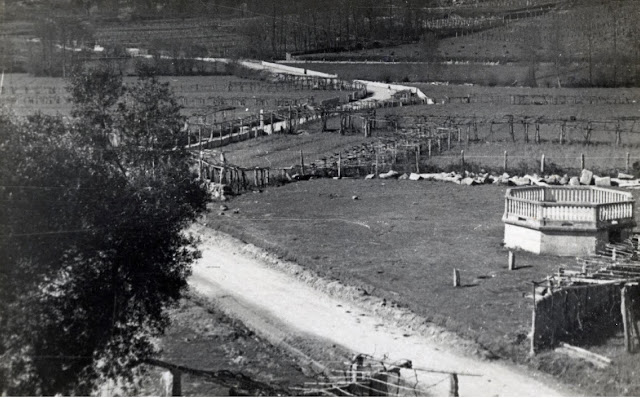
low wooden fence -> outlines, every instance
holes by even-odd
[[[609,282],[603,281],[603,283],[572,286],[566,286],[555,289],[547,284],[534,284],[534,307],[532,317],[531,353],[534,354],[543,349],[556,346],[562,342],[588,340],[592,341],[605,339],[624,328],[626,335],[630,335],[633,328],[637,331],[638,307],[640,303],[640,287],[636,284],[617,281]],[[545,290],[544,294],[540,296],[540,290]]]

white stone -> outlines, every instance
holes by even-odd
[[[596,186],[609,187],[612,185],[611,182],[611,178],[609,177],[596,177],[595,180],[595,184]]]
[[[583,169],[581,173],[580,180],[580,184],[583,185],[591,185],[592,183],[593,177],[593,172],[589,171],[591,170]]]

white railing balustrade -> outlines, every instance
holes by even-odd
[[[630,193],[599,187],[525,187],[509,189],[506,194],[504,221],[524,222],[530,225],[544,226],[549,225],[573,227],[576,223],[583,226],[597,228],[599,222],[613,222],[633,219],[633,197]]]

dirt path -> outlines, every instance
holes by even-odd
[[[202,236],[202,257],[194,266],[190,284],[198,292],[218,301],[229,314],[236,317],[276,345],[283,344],[290,347],[289,343],[303,339],[323,340],[330,344],[340,345],[356,353],[366,353],[381,357],[385,355],[391,360],[411,359],[415,368],[432,368],[455,371],[459,373],[480,373],[481,377],[459,376],[460,396],[547,396],[576,395],[576,393],[549,380],[542,382],[542,375],[535,378],[526,375],[524,370],[512,365],[483,361],[477,358],[460,356],[444,346],[402,329],[391,327],[390,323],[367,311],[343,300],[339,300],[311,287],[294,276],[279,271],[270,267],[268,262],[255,255],[255,249],[245,250],[248,245],[220,233],[207,229],[199,229]],[[417,377],[424,395],[447,396],[449,387],[448,375],[417,371]]]

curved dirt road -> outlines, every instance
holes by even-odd
[[[340,345],[356,353],[366,353],[381,357],[386,354],[390,360],[411,359],[415,368],[432,368],[455,371],[461,373],[478,373],[483,376],[459,376],[459,391],[461,396],[547,396],[576,395],[576,393],[547,379],[544,383],[541,377],[535,379],[525,374],[523,370],[515,366],[454,354],[444,346],[431,342],[427,338],[410,334],[406,331],[387,326],[384,320],[347,302],[335,299],[311,287],[293,276],[270,268],[264,260],[243,250],[243,243],[227,236],[207,229],[199,229],[202,241],[202,258],[194,265],[190,285],[198,292],[218,302],[225,311],[242,320],[245,324],[277,345],[298,338],[313,338]],[[423,395],[447,396],[449,385],[447,375],[422,372],[417,372]]]

